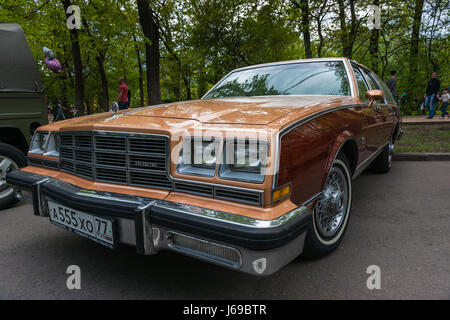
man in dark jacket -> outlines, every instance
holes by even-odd
[[[429,114],[427,118],[428,119],[434,118],[433,117],[435,113],[435,108],[434,103],[437,97],[439,97],[440,87],[440,80],[437,79],[437,73],[432,71],[431,75],[431,79],[428,83],[425,96],[425,107],[429,110]]]
[[[397,77],[397,72],[396,70],[392,70],[390,74],[391,74],[391,78],[386,83],[392,94],[395,99],[397,99],[396,90],[396,86],[397,80],[396,75]]]

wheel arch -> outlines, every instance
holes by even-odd
[[[344,131],[336,138],[331,148],[326,167],[325,173],[323,179],[322,184],[324,184],[333,164],[334,161],[341,150],[345,155],[350,165],[351,172],[352,176],[356,170],[359,158],[358,145],[352,133],[348,131]]]
[[[0,142],[2,142],[13,146],[20,150],[25,154],[27,153],[28,149],[28,143],[26,138],[21,129],[15,126],[10,126],[0,125]]]

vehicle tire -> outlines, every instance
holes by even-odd
[[[389,172],[390,169],[392,164],[392,159],[394,150],[394,146],[393,143],[389,142],[389,143],[377,157],[370,165],[369,168],[370,171],[376,173],[385,173]]]
[[[311,224],[306,236],[302,257],[311,258],[318,258],[326,255],[338,247],[342,240],[347,227],[350,215],[352,202],[352,177],[349,162],[344,154],[341,151],[336,158],[331,168],[324,187],[321,196],[317,201],[313,211]]]
[[[13,170],[16,170],[27,165],[27,160],[24,154],[18,149],[8,144],[0,143],[0,210],[8,208],[15,204],[18,201],[15,197],[14,191],[13,187],[7,184],[5,179],[7,173]]]

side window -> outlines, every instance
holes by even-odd
[[[365,75],[371,89],[376,89],[381,90],[379,86],[376,82],[371,74],[368,70],[362,69],[362,70]]]
[[[379,78],[378,76],[374,75],[378,83],[381,87],[384,94],[384,95],[386,102],[392,104],[396,104],[396,101],[392,94],[390,90],[387,86],[384,81]]]
[[[358,89],[358,94],[360,99],[367,102],[367,100],[365,96],[365,94],[368,89],[368,87],[364,78],[359,68],[354,65],[352,65],[357,83]]]

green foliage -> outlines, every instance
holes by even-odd
[[[200,98],[218,81],[234,68],[268,62],[304,58],[305,54],[302,36],[301,11],[289,0],[149,0],[159,26],[161,55],[161,95],[164,102]],[[385,80],[389,79],[389,72],[394,69],[398,71],[397,94],[408,92],[409,102],[403,108],[405,115],[417,111],[418,100],[423,96],[430,71],[436,70],[443,86],[450,86],[449,71],[449,0],[425,1],[419,37],[419,57],[417,74],[413,75],[415,83],[409,81],[409,57],[415,0],[380,0],[381,12],[381,26],[378,42],[378,55],[374,61],[370,55],[369,40],[371,32],[366,25],[368,5],[373,1],[349,0],[344,2],[346,12],[345,21],[349,29],[353,22],[356,29],[352,49],[352,58],[370,67],[377,62],[379,76]],[[118,77],[125,77],[132,92],[131,106],[139,106],[139,77],[138,54],[142,64],[145,83],[145,41],[139,23],[136,3],[132,0],[73,0],[72,3],[80,7],[83,24],[79,34],[85,84],[85,100],[91,112],[99,111],[99,104],[102,98],[101,76],[98,65],[98,57],[103,61],[110,103],[117,99]],[[62,0],[0,0],[0,22],[18,22],[24,30],[43,77],[50,104],[62,96],[68,105],[75,102],[74,76],[70,37]],[[343,56],[342,34],[338,3],[334,0],[309,0],[310,27],[312,53],[314,57]],[[44,65],[43,46],[51,48],[63,65],[63,74],[59,75],[50,72]],[[354,2],[356,15],[352,20],[349,3]]]

